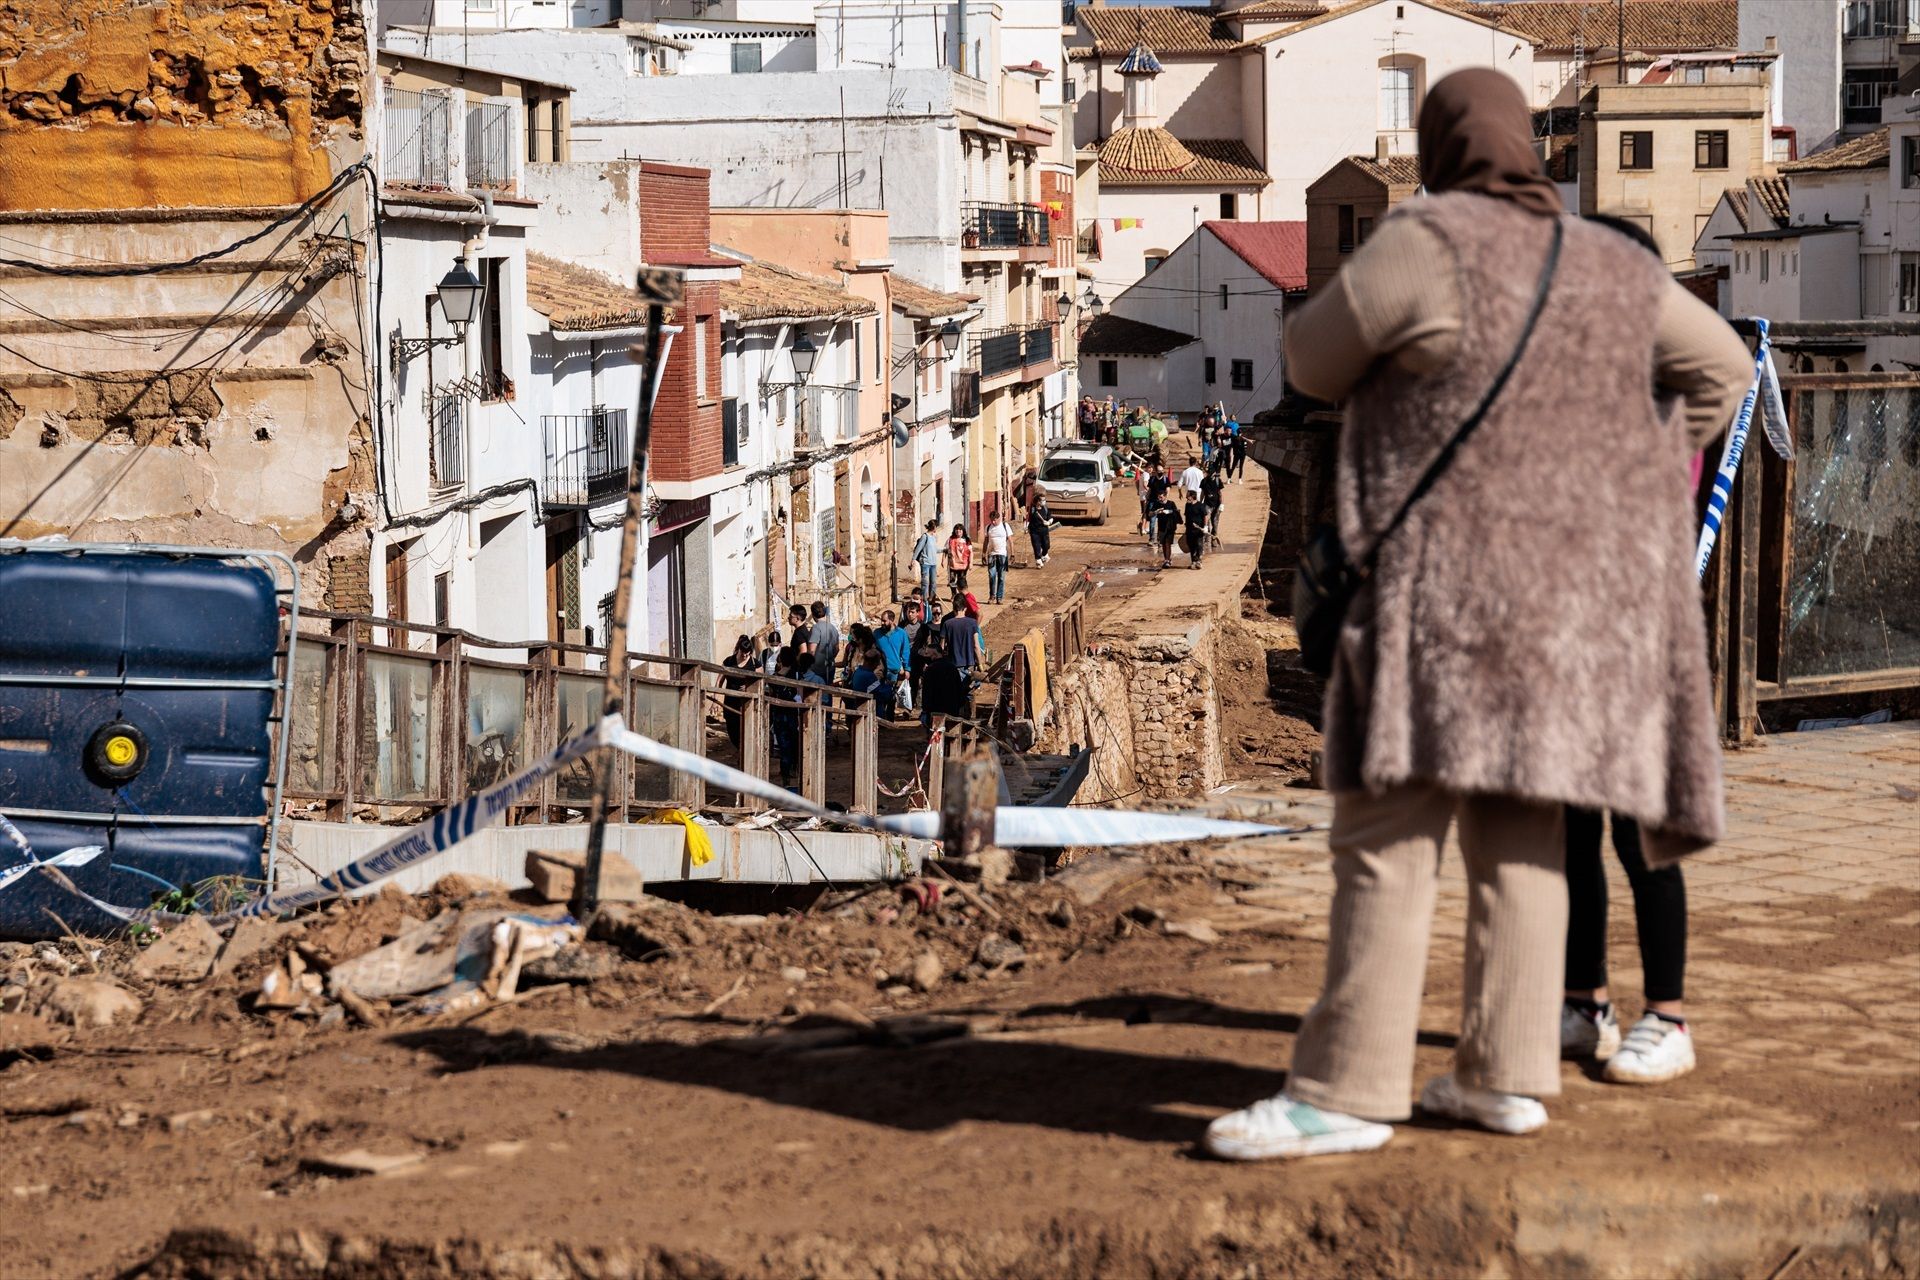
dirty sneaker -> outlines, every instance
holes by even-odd
[[[1684,1021],[1673,1021],[1649,1012],[1640,1019],[1627,1034],[1618,1053],[1611,1058],[1604,1073],[1607,1080],[1619,1083],[1651,1084],[1669,1081],[1692,1071],[1697,1064],[1690,1030]]]
[[[1421,1108],[1428,1113],[1471,1122],[1492,1131],[1516,1135],[1530,1133],[1544,1127],[1548,1119],[1545,1108],[1537,1099],[1523,1095],[1503,1093],[1459,1084],[1450,1073],[1430,1080],[1422,1091]]]
[[[1207,1129],[1204,1144],[1210,1154],[1226,1160],[1247,1161],[1366,1151],[1382,1146],[1392,1137],[1392,1127],[1316,1107],[1283,1093],[1214,1120]]]
[[[1568,1000],[1563,1005],[1560,1039],[1562,1056],[1569,1058],[1591,1058],[1601,1061],[1609,1060],[1621,1047],[1621,1034],[1613,1005],[1580,1005]]]

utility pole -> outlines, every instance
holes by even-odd
[[[1624,40],[1625,0],[1616,0],[1616,83],[1624,85],[1627,81]]]
[[[627,636],[651,436],[654,387],[665,307],[683,300],[683,278],[678,272],[642,267],[637,276],[637,289],[648,301],[644,345],[631,349],[638,357],[640,377],[634,436],[630,453],[629,478],[612,611],[607,631],[602,717],[623,713],[627,668]],[[581,881],[579,909],[583,923],[589,925],[600,904],[601,879],[608,808],[621,753],[602,746],[597,758],[585,866]]]

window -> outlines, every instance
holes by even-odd
[[[1098,384],[1103,387],[1118,387],[1117,360],[1099,360],[1098,365]]]
[[[695,387],[697,401],[704,402],[709,399],[708,318],[700,317],[695,320],[694,335]]]
[[[1898,74],[1896,66],[1845,69],[1843,73],[1842,96],[1843,119],[1846,124],[1874,125],[1879,123],[1882,99],[1893,93]]]
[[[737,398],[729,397],[722,401],[722,438],[723,468],[738,465],[741,433],[740,403]]]
[[[1159,267],[1165,259],[1164,252],[1148,254],[1144,256],[1144,269],[1146,273],[1150,273]]]
[[[1771,257],[1770,248],[1763,248],[1760,259],[1760,266],[1759,277],[1762,282],[1768,281],[1770,277]]]
[[[1235,359],[1231,362],[1230,375],[1232,388],[1236,390],[1253,390],[1253,361]]]
[[[450,573],[436,574],[433,580],[433,601],[435,626],[448,627],[450,618],[449,607],[450,585]]]
[[[885,357],[885,349],[882,339],[881,319],[876,316],[873,322],[873,349],[874,357],[873,376],[876,381],[884,380],[883,364]]]
[[[861,380],[862,355],[862,346],[861,327],[858,321],[853,321],[849,327],[851,333],[852,347],[851,352],[852,360],[851,369],[852,375],[850,381],[856,383]]]
[[[480,274],[484,288],[480,318],[481,400],[511,399],[513,388],[506,369],[505,327],[503,313],[506,276],[506,259],[496,257],[482,259]]]
[[[1706,68],[1703,64],[1693,63],[1685,66],[1683,70],[1683,83],[1690,84],[1705,84],[1707,80]]]
[[[1728,132],[1724,130],[1701,130],[1695,132],[1695,165],[1697,169],[1724,169],[1728,167]]]
[[[732,70],[733,74],[757,73],[762,70],[762,45],[757,42],[736,42],[731,45]]]
[[[407,561],[406,544],[388,545],[385,555],[386,601],[384,616],[397,621],[406,621],[408,617],[407,606]],[[393,638],[398,644],[398,636]]]
[[[1652,146],[1652,133],[1648,131],[1623,131],[1620,135],[1620,154],[1619,167],[1623,170],[1649,170],[1653,169]]]
[[[1379,127],[1383,130],[1404,130],[1414,128],[1415,68],[1410,65],[1382,65],[1379,69]]]
[[[1237,193],[1222,193],[1219,198],[1220,218],[1224,220],[1237,220]]]
[[[1204,382],[1208,385],[1214,385],[1217,381],[1216,357],[1208,356],[1203,358],[1204,371]]]
[[[1355,241],[1357,246],[1365,243],[1372,231],[1375,218],[1366,216],[1356,218]]]
[[[1343,204],[1337,208],[1338,228],[1338,253],[1349,254],[1354,250],[1356,224],[1355,209],[1353,205]]]
[[[1920,187],[1920,135],[1906,135],[1901,138],[1901,158],[1900,171],[1902,188],[1910,189]]]
[[[1229,309],[1229,299],[1230,295],[1228,286],[1223,284],[1218,287],[1218,297],[1220,309],[1223,311]]]
[[[1904,314],[1920,313],[1920,253],[1902,253],[1899,258],[1897,309]]]

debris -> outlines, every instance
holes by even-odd
[[[916,992],[928,992],[938,984],[944,975],[944,968],[937,954],[931,951],[925,951],[913,960],[908,980],[909,984]]]
[[[236,923],[214,963],[211,976],[218,978],[226,976],[241,964],[273,946],[283,936],[299,929],[299,925],[247,916]]]
[[[90,1028],[106,1027],[123,1017],[136,1017],[143,1007],[141,1000],[131,992],[106,982],[89,979],[61,978],[50,984],[41,1002],[40,1011],[52,1015],[55,1019],[77,1027]]]
[[[1076,917],[1071,901],[1063,898],[1052,905],[1048,910],[1045,917],[1048,922],[1058,928],[1070,929],[1074,926]]]
[[[630,959],[651,959],[706,945],[707,935],[698,913],[658,898],[646,898],[638,903],[605,902],[594,919],[590,937],[610,943]]]
[[[1193,941],[1208,945],[1219,942],[1220,935],[1211,923],[1205,919],[1168,920],[1161,926],[1163,932],[1170,936],[1187,938]]]
[[[1004,886],[1012,876],[1014,862],[1013,857],[1008,850],[991,846],[968,855],[960,861],[962,866],[977,873],[977,879],[983,887],[992,888]]]
[[[340,1006],[362,1024],[371,1027],[379,1026],[384,1020],[383,1014],[368,1001],[350,988],[343,988],[337,994]]]
[[[1795,725],[1795,732],[1821,731],[1840,728],[1872,725],[1886,723],[1892,721],[1892,711],[1886,707],[1858,717],[1840,717],[1803,719]]]
[[[183,920],[168,927],[165,933],[140,953],[131,966],[134,975],[147,980],[178,984],[197,982],[208,977],[223,946],[223,938],[201,915],[189,915]]]
[[[477,874],[456,872],[443,875],[432,884],[428,891],[429,895],[453,901],[477,897],[505,897],[511,892],[510,887],[504,881]]]
[[[1023,965],[1028,957],[1022,946],[996,933],[988,933],[980,940],[973,959],[991,973]]]
[[[623,958],[616,949],[603,944],[584,943],[563,948],[554,954],[534,958],[523,966],[522,979],[544,983],[591,983],[605,980],[616,975]]]
[[[217,1113],[212,1109],[198,1109],[169,1115],[165,1121],[165,1126],[170,1133],[179,1133],[210,1124],[217,1118]]]
[[[1165,920],[1165,913],[1154,907],[1142,904],[1134,904],[1125,912],[1125,916],[1129,919],[1140,924],[1152,927],[1159,925]]]
[[[781,968],[780,976],[783,981],[791,985],[797,985],[805,983],[809,976],[807,970],[798,966],[789,965]]]
[[[971,904],[979,908],[986,914],[996,919],[1003,918],[1001,912],[970,886],[964,883],[948,869],[937,862],[929,861],[925,866],[946,877],[954,886],[956,891]]]
[[[526,854],[525,870],[533,891],[541,900],[553,903],[569,903],[578,896],[580,881],[585,869],[586,855],[584,851],[560,850],[531,850]],[[644,897],[644,879],[628,860],[612,850],[603,851],[600,892],[600,901],[604,903],[635,902]]]
[[[106,1123],[106,1117],[103,1112],[91,1109],[75,1110],[67,1114],[63,1121],[65,1125],[84,1129],[90,1131],[100,1128]]]
[[[310,1171],[343,1177],[370,1176],[388,1176],[420,1165],[425,1159],[423,1153],[375,1154],[360,1147],[347,1151],[328,1155],[308,1157],[302,1160],[302,1166]]]
[[[345,1011],[339,1004],[330,1004],[320,1015],[315,1024],[317,1029],[327,1029],[344,1024],[346,1017]]]
[[[741,993],[746,988],[746,977],[742,975],[736,978],[732,986],[701,1009],[698,1017],[711,1017]]]
[[[37,1183],[33,1184],[17,1184],[11,1187],[11,1194],[17,1199],[39,1198],[49,1195],[51,1191],[51,1185],[46,1183]]]

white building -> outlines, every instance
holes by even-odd
[[[1893,94],[1899,75],[1899,43],[1920,31],[1920,0],[1739,0],[1739,37],[1741,48],[1757,49],[1774,39],[1781,55],[1785,89],[1784,122],[1796,132],[1798,156],[1805,158],[1845,138],[1874,130],[1881,122],[1881,102]]]
[[[1192,421],[1205,406],[1220,403],[1243,421],[1279,402],[1285,382],[1280,331],[1286,298],[1303,299],[1307,282],[1307,223],[1205,221],[1144,278],[1112,300],[1108,313],[1094,319],[1081,339],[1081,383],[1091,395],[1146,401],[1154,410]]]

